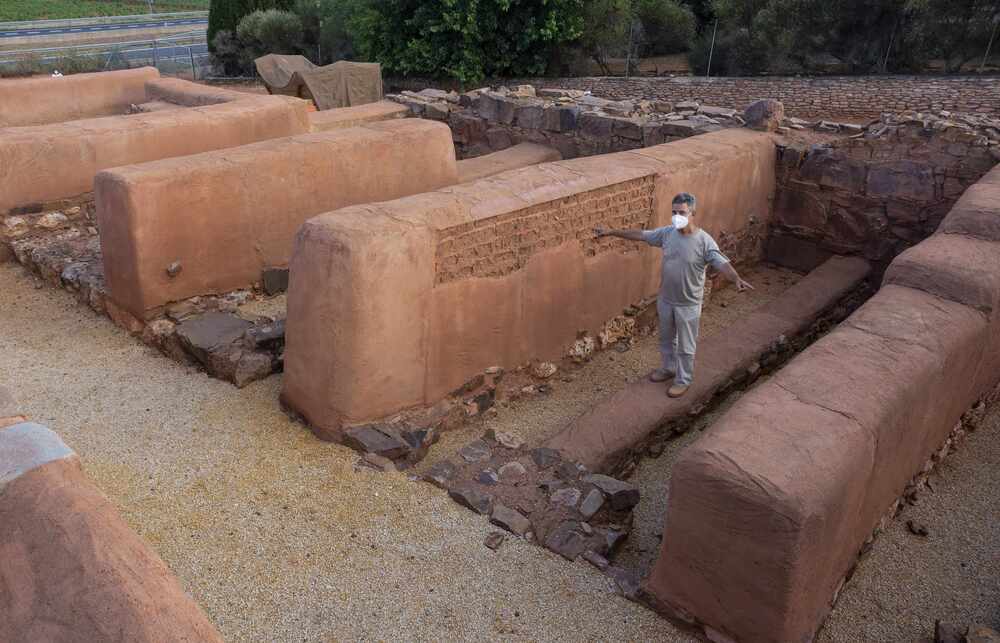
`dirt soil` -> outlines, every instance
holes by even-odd
[[[597,353],[590,362],[569,372],[559,371],[547,381],[552,390],[546,395],[534,395],[510,402],[502,402],[484,417],[446,434],[417,467],[417,471],[425,471],[436,462],[453,456],[465,444],[480,437],[486,430],[511,431],[520,435],[531,445],[538,445],[547,437],[556,433],[587,409],[609,396],[629,382],[646,375],[660,363],[656,336],[652,335],[638,340],[630,350],[621,354],[614,348]],[[761,264],[743,275],[756,289],[750,294],[739,294],[732,288],[722,288],[712,294],[709,303],[704,307],[700,331],[701,341],[710,341],[710,337],[757,308],[765,306],[801,278],[800,273]]]

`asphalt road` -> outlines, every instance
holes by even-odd
[[[45,36],[81,33],[124,31],[128,30],[156,28],[184,25],[207,25],[207,18],[190,18],[188,19],[160,20],[161,21],[138,20],[129,23],[89,25],[74,27],[55,27],[24,30],[0,31],[0,38],[22,37],[29,36]]]

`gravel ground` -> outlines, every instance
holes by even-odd
[[[536,546],[511,538],[495,553],[481,544],[490,530],[485,519],[455,504],[435,487],[410,482],[402,475],[354,469],[356,455],[346,448],[319,441],[278,411],[279,376],[239,389],[171,361],[129,337],[61,291],[34,288],[34,280],[10,263],[0,268],[0,372],[32,417],[56,430],[81,456],[87,471],[122,512],[127,522],[150,542],[230,641],[422,640],[692,640],[650,612],[613,594],[611,582],[582,560],[574,565]]]
[[[649,612],[614,595],[609,581],[585,563],[570,564],[542,549],[511,538],[495,553],[481,545],[490,529],[484,519],[454,504],[435,487],[409,482],[403,474],[381,474],[355,467],[356,454],[342,447],[321,442],[277,410],[280,376],[239,389],[177,364],[132,339],[61,292],[34,288],[34,280],[10,263],[0,268],[0,371],[33,418],[49,425],[80,453],[89,474],[120,509],[128,523],[152,544],[230,641],[272,641],[354,639],[461,640],[694,640]],[[819,641],[917,641],[931,631],[934,619],[1000,624],[1000,408],[994,408],[986,423],[946,460],[916,507],[910,507],[881,537],[844,592]],[[547,397],[502,408],[487,424],[539,436],[556,429],[600,395],[645,372],[656,359],[655,344],[649,337],[628,353],[605,352]],[[659,459],[646,461],[634,478],[645,490],[636,518],[641,527],[620,561],[640,566],[655,558],[670,464],[680,449],[699,434],[693,431],[675,441]],[[723,290],[705,311],[706,337],[795,282],[795,275],[765,268],[751,276],[759,288],[754,298],[718,303],[736,294]],[[931,529],[926,540],[907,533],[905,520],[918,519]],[[482,431],[482,425],[456,433],[455,447]]]
[[[993,405],[982,425],[962,442],[931,475],[931,487],[922,491],[916,505],[906,508],[875,541],[873,548],[843,591],[834,610],[817,639],[818,643],[843,643],[859,641],[932,641],[935,618],[961,626],[982,623],[1000,631],[1000,405]],[[927,526],[928,537],[914,536],[906,526],[909,519]]]

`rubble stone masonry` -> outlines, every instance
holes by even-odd
[[[877,117],[884,112],[946,110],[1000,115],[1000,78],[971,76],[894,76],[763,77],[721,77],[708,79],[697,77],[649,78],[591,77],[503,80],[504,84],[529,83],[541,88],[560,88],[586,90],[600,97],[614,99],[640,98],[670,101],[695,100],[709,104],[741,109],[754,100],[765,97],[780,100],[792,116],[844,116]],[[386,83],[392,87],[427,87],[429,83],[411,80]]]

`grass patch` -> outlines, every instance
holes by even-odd
[[[103,16],[144,14],[149,12],[149,6],[145,0],[0,0],[0,21],[39,20],[96,17]],[[202,10],[209,10],[209,0],[154,0],[153,5],[154,12],[168,12]]]

